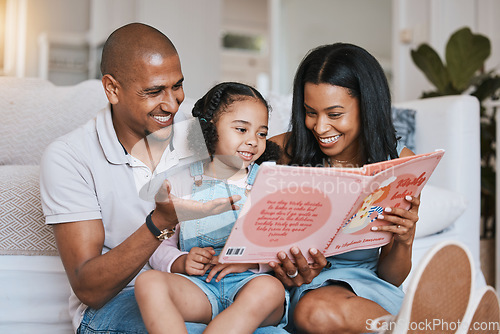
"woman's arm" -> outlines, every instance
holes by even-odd
[[[401,285],[408,275],[411,269],[411,261],[412,247],[415,235],[415,226],[418,219],[418,210],[420,203],[420,195],[417,197],[410,197],[405,199],[410,203],[410,208],[407,210],[399,208],[390,208],[390,212],[385,209],[382,215],[384,220],[392,223],[392,225],[384,226],[380,226],[377,230],[393,232],[393,239],[390,243],[383,247],[380,256],[378,266],[378,273],[379,277],[397,286]],[[415,155],[412,151],[405,147],[401,152],[400,157],[405,157]]]
[[[269,265],[274,272],[276,277],[287,287],[297,287],[311,282],[313,278],[317,276],[326,265],[327,261],[322,253],[315,249],[310,249],[309,252],[314,262],[311,264],[308,263],[301,250],[296,247],[292,247],[290,251],[293,257],[293,261],[289,258],[285,252],[279,252],[278,255],[279,262],[270,262]],[[290,160],[289,154],[286,154],[284,148],[290,134],[290,132],[286,132],[275,136],[268,140],[280,146],[282,152],[282,156],[278,163],[281,164],[287,164]]]

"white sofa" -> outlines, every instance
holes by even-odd
[[[92,117],[107,101],[98,80],[90,80],[74,86],[58,87],[40,79],[21,79],[0,77],[0,134],[2,138],[0,146],[0,236],[0,333],[71,333],[72,329],[67,309],[70,288],[55,246],[55,241],[50,228],[44,225],[38,190],[39,159],[46,145],[60,135],[73,129]],[[414,266],[430,246],[444,239],[454,239],[465,243],[471,250],[478,270],[477,285],[484,285],[484,280],[479,270],[479,217],[480,203],[479,148],[479,104],[474,98],[467,96],[454,96],[401,103],[396,106],[416,109],[416,131],[415,135],[416,151],[420,153],[442,148],[446,150],[446,154],[429,182],[432,191],[422,194],[421,218],[417,229],[419,236],[414,242]],[[270,95],[269,99],[273,107],[269,130],[273,135],[285,131],[289,115],[290,97]],[[194,99],[186,99],[181,111],[189,114]]]
[[[421,198],[420,219],[417,226],[417,237],[413,249],[413,266],[417,265],[421,258],[431,246],[443,240],[455,240],[463,243],[472,253],[476,273],[475,282],[477,287],[486,285],[480,264],[480,125],[480,108],[479,101],[474,97],[466,95],[431,98],[394,104],[399,107],[412,109],[416,110],[415,153],[424,153],[440,148],[445,149],[446,153],[434,172],[423,191]],[[457,218],[450,220],[452,216]],[[411,273],[407,280],[411,279]]]

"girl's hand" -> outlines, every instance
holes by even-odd
[[[205,274],[208,269],[212,266],[212,260],[215,254],[215,252],[212,247],[201,248],[197,247],[193,247],[189,252],[186,259],[185,264],[185,271],[187,275],[196,275],[201,276]]]
[[[241,273],[253,268],[258,268],[258,264],[242,263],[220,264],[217,260],[217,264],[213,265],[213,266],[207,277],[206,282],[209,282],[219,273],[215,281],[218,282],[228,274],[233,273]],[[214,257],[214,261],[215,259],[218,257]]]
[[[308,251],[313,259],[313,263],[309,264],[298,247],[292,247],[290,251],[295,260],[294,263],[290,260],[285,252],[278,252],[278,258],[281,263],[271,262],[269,264],[274,271],[276,276],[287,288],[296,287],[309,283],[315,278],[328,263],[323,254],[316,249],[312,248]]]
[[[394,241],[405,244],[412,245],[415,234],[415,230],[416,224],[419,218],[418,215],[418,211],[420,203],[420,194],[418,197],[406,196],[405,200],[411,204],[410,208],[407,210],[400,208],[395,208],[389,207],[384,209],[384,213],[378,216],[378,219],[393,223],[390,225],[373,227],[371,231],[386,231],[394,233]]]

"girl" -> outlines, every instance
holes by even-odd
[[[355,167],[414,154],[410,150],[399,146],[391,119],[391,104],[389,87],[382,68],[373,56],[358,46],[342,43],[320,46],[313,50],[304,58],[297,71],[294,81],[291,126],[291,132],[271,138],[285,149],[282,162],[295,165]],[[411,252],[418,216],[419,198],[406,197],[411,206],[409,210],[398,208],[387,208],[377,217],[393,224],[371,229],[393,232],[393,241],[381,248],[352,251],[326,259],[315,249],[308,250],[316,261],[309,266],[300,250],[295,247],[291,249],[295,264],[283,253],[277,254],[282,263],[270,263],[277,276],[287,286],[291,287],[291,308],[293,312],[294,332],[307,333],[366,333],[366,321],[388,314],[397,314],[404,296],[400,287],[411,269]]]
[[[150,333],[187,333],[184,322],[198,322],[208,324],[205,333],[252,333],[260,326],[278,325],[285,326],[287,293],[279,280],[270,275],[260,272],[258,264],[219,264],[217,258],[227,238],[238,215],[233,211],[190,221],[180,222],[173,238],[178,238],[180,249],[186,252],[174,261],[167,243],[163,242],[150,260],[152,268],[179,273],[180,275],[151,270],[139,275],[136,284],[136,296],[146,327]],[[199,121],[210,158],[207,162],[192,163],[189,171],[182,172],[169,179],[173,193],[179,197],[195,199],[202,202],[221,197],[228,197],[228,193],[241,196],[240,208],[246,198],[246,192],[252,185],[258,166],[255,161],[279,156],[277,145],[272,143],[266,151],[269,106],[259,92],[251,87],[240,83],[229,82],[216,85],[195,104],[192,113]]]

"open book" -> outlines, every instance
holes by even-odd
[[[219,258],[220,263],[265,263],[278,260],[276,256],[279,251],[288,252],[293,245],[299,247],[306,257],[310,248],[315,247],[327,257],[353,250],[378,247],[389,243],[393,233],[371,231],[371,227],[390,223],[376,218],[386,206],[408,208],[410,204],[404,199],[407,195],[418,196],[444,154],[444,149],[433,152],[366,165],[360,168],[342,168],[300,167],[264,164],[259,168],[254,185],[246,201]]]

